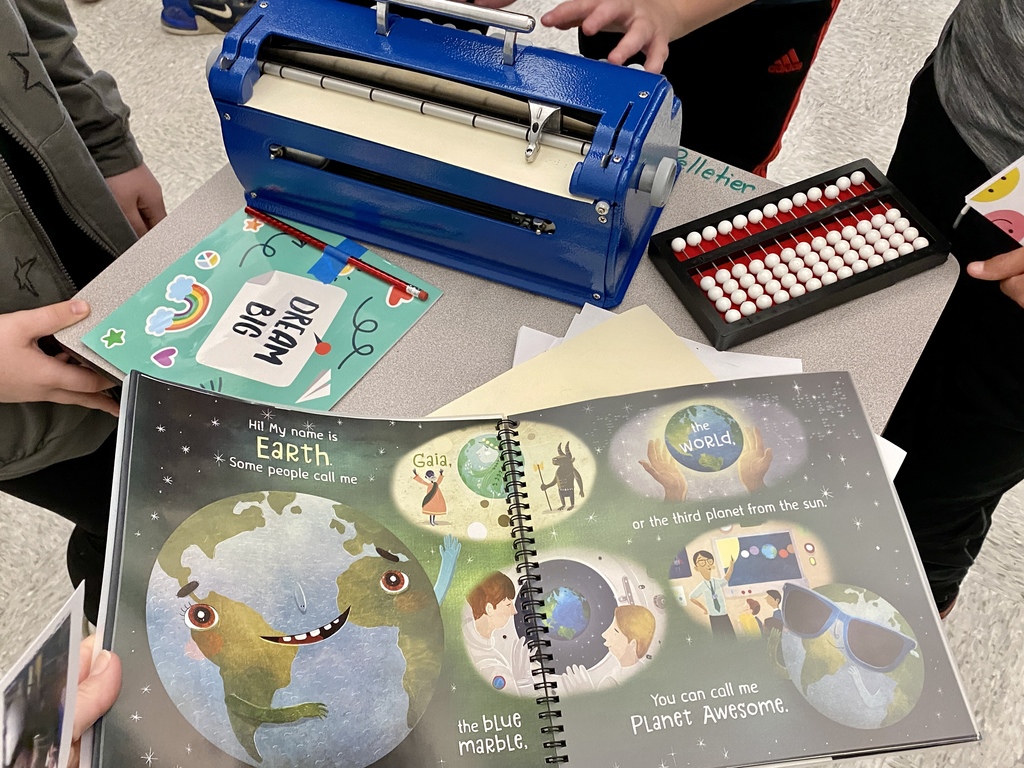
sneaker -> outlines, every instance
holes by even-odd
[[[163,7],[161,15],[161,25],[168,33],[185,35],[218,34],[228,32],[235,24],[252,6],[254,0],[163,0]]]

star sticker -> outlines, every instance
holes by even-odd
[[[315,431],[315,425],[311,422],[307,420],[307,421],[303,426],[304,430],[307,431]]]
[[[162,479],[164,483],[169,485],[173,483],[173,480],[171,476],[166,476]]]
[[[151,686],[147,685],[140,690],[144,694],[149,694],[151,690]]]
[[[136,711],[130,718],[132,721],[137,722],[141,720],[142,719],[138,712]]]
[[[159,520],[159,515],[157,512],[153,512],[152,514],[151,512],[151,520]]]
[[[137,537],[141,537],[141,531],[139,530],[140,531],[136,531],[134,535]]]
[[[592,512],[586,519],[588,523],[592,522],[596,519],[596,515]]]
[[[16,266],[14,276],[19,290],[28,290],[33,296],[38,298],[39,294],[32,283],[29,274],[30,271],[35,264],[38,257],[27,258],[23,261],[15,255],[15,262]]]
[[[166,431],[166,427],[162,425],[158,425],[155,430],[161,433],[162,433]]]
[[[225,460],[222,454],[218,453],[214,455],[214,459],[215,461],[218,465],[224,462]]]
[[[186,749],[186,753],[191,755],[192,749],[190,744],[187,744]]]
[[[378,455],[384,456],[382,455],[384,455],[386,451],[385,448],[381,447],[382,448],[378,448]]]
[[[218,419],[215,418],[211,420],[211,426],[215,427],[219,427],[220,423]]]
[[[151,747],[146,754],[140,756],[142,760],[146,762],[147,766],[151,766],[153,762],[158,761],[158,759],[154,756],[154,752]]]
[[[264,222],[250,217],[245,220],[243,224],[243,232],[258,232],[264,226]]]
[[[861,520],[859,518],[855,518],[853,522],[855,526],[858,530],[860,530],[863,524]]]
[[[846,458],[844,455],[840,454],[839,459],[842,464],[845,464]]]
[[[186,445],[181,446],[181,448],[182,454],[188,454],[190,451],[190,446]]]
[[[389,426],[394,427],[396,422],[394,420],[390,420],[389,422]]]
[[[268,420],[272,420],[275,414],[272,409],[268,409],[264,410],[261,414],[264,418]]]
[[[107,349],[108,349],[125,344],[124,336],[126,332],[122,329],[109,328],[105,335],[101,337],[101,341]]]
[[[832,498],[833,494],[827,488],[823,487],[821,490],[821,494],[822,498],[827,499]]]

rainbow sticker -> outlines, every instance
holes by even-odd
[[[212,294],[208,288],[195,280],[192,276],[178,275],[167,286],[165,295],[168,300],[185,306],[181,309],[162,306],[155,309],[147,318],[145,330],[147,334],[159,337],[165,333],[184,331],[199,323],[205,316],[212,306]]]

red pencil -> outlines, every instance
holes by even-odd
[[[354,256],[346,256],[346,263],[362,271],[402,290],[414,298],[425,300],[429,297],[427,292],[412,285],[369,264]],[[294,237],[304,243],[322,251],[327,248],[328,244],[298,229],[271,215],[246,205],[245,211],[254,218],[264,222]]]

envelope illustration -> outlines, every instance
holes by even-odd
[[[247,281],[238,292],[196,354],[197,363],[272,386],[283,387],[291,385],[315,351],[319,337],[323,338],[345,300],[347,293],[344,289],[298,275],[277,271],[270,271]]]

